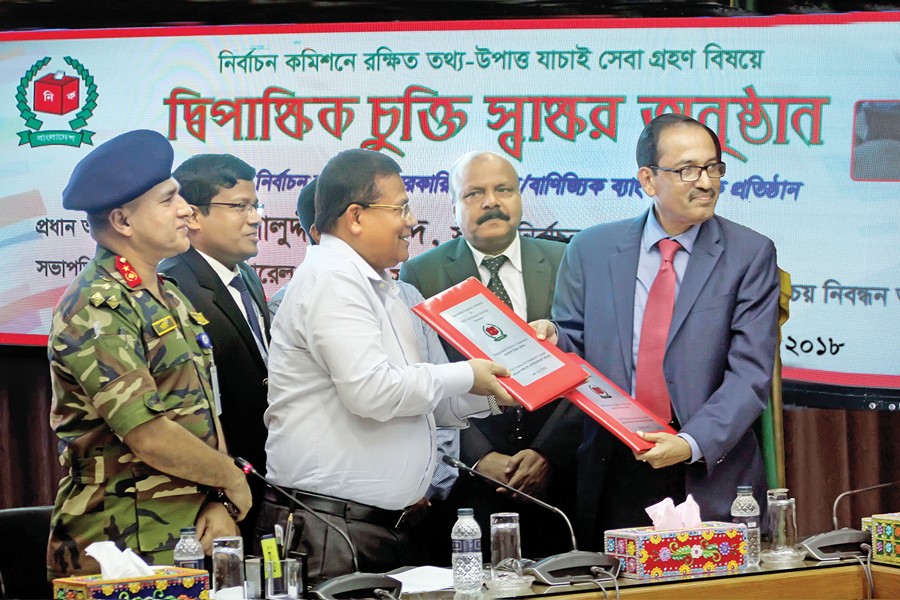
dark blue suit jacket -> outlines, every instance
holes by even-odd
[[[757,497],[764,497],[765,481],[760,446],[751,427],[767,405],[773,371],[777,335],[778,283],[775,248],[770,239],[718,216],[702,224],[680,287],[673,314],[664,367],[673,406],[682,430],[698,442],[705,461],[686,466],[686,490],[699,503],[704,520],[728,520],[737,485],[754,485]],[[635,219],[594,226],[577,234],[569,244],[560,267],[552,316],[560,331],[560,347],[576,352],[623,389],[630,389],[633,368],[632,345],[635,283],[642,232],[648,212]],[[603,541],[592,540],[596,515],[612,444],[620,443],[593,420],[585,418],[585,435],[578,453],[578,521],[583,543],[594,546]]]

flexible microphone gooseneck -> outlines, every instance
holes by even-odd
[[[299,507],[340,535],[350,549],[354,573],[339,576],[320,583],[312,589],[312,593],[321,600],[335,600],[353,598],[381,598],[396,599],[401,593],[402,585],[400,581],[386,575],[359,572],[358,559],[355,546],[345,532],[328,521],[283,488],[273,483],[255,469],[249,461],[236,456],[233,463],[247,475],[251,475],[263,481],[268,487],[281,495],[289,501],[291,506]]]
[[[554,555],[545,558],[524,569],[525,573],[533,575],[538,581],[548,585],[559,585],[598,580],[598,569],[614,580],[617,576],[620,565],[619,560],[599,552],[579,551],[573,527],[567,515],[560,509],[491,477],[479,472],[457,459],[444,454],[442,461],[446,464],[512,492],[543,508],[562,516],[568,528],[571,538],[572,551]]]
[[[459,460],[448,455],[442,455],[442,461],[446,464],[480,478],[523,497],[536,504],[561,516],[567,524],[570,534],[570,538],[573,552],[577,550],[577,543],[573,528],[569,519],[562,510],[496,479],[477,471]]]

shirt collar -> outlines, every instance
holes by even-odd
[[[236,265],[233,270],[229,270],[227,267],[217,260],[199,250],[194,248],[200,256],[204,258],[208,262],[210,266],[227,287],[236,276],[240,275],[240,272]]]
[[[509,246],[502,252],[496,255],[490,255],[495,256],[505,255],[512,266],[520,273],[522,272],[521,249],[520,235],[517,234]],[[464,240],[471,250],[476,265],[480,267],[482,261],[487,255],[477,250],[468,240]]]
[[[396,294],[396,285],[391,277],[387,272],[383,271],[379,273],[357,252],[348,244],[338,237],[330,234],[322,234],[319,244],[310,248],[309,251],[312,252],[318,247],[343,255],[368,279],[376,283],[387,282],[392,285],[388,288],[391,292]]]
[[[642,239],[642,244],[644,252],[649,253],[654,246],[662,239],[672,239],[678,242],[687,253],[691,254],[693,246],[699,233],[700,225],[696,224],[683,233],[673,237],[668,234],[662,227],[655,216],[655,212],[651,207],[643,230]]]

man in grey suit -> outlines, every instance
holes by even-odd
[[[638,179],[654,205],[637,219],[598,225],[578,233],[569,245],[560,268],[553,314],[561,348],[578,353],[621,388],[633,391],[636,399],[671,421],[678,434],[643,434],[656,447],[636,455],[595,422],[585,418],[585,437],[578,451],[578,522],[582,546],[600,549],[605,529],[650,524],[643,508],[670,495],[678,503],[688,492],[698,501],[703,519],[728,520],[737,485],[752,485],[758,500],[764,495],[765,483],[760,447],[752,426],[766,406],[773,370],[777,330],[778,282],[775,247],[769,238],[714,214],[725,166],[721,161],[721,144],[713,131],[691,118],[667,113],[650,121],[640,136],[637,149]],[[659,335],[658,302],[657,283],[672,282],[665,327]],[[664,258],[669,247],[674,256]],[[651,340],[660,340],[655,351]]]
[[[401,266],[400,279],[415,286],[428,298],[473,276],[478,278],[508,303],[519,316],[529,322],[549,317],[557,270],[565,245],[560,242],[523,237],[517,232],[523,213],[518,176],[512,165],[501,156],[488,152],[474,152],[461,156],[450,170],[449,183],[454,215],[462,235],[408,261]],[[572,497],[574,453],[580,434],[578,418],[566,421],[554,415],[559,403],[555,402],[533,412],[515,409],[503,414],[471,422],[470,428],[460,431],[462,460],[479,471],[529,493],[562,503]],[[523,555],[536,558],[567,549],[564,525],[546,512],[497,492],[494,487],[471,478],[461,478],[456,483],[444,509],[451,520],[457,506],[472,506],[480,522],[484,539],[489,543],[488,517],[491,513],[511,510],[522,513]],[[444,344],[451,361],[462,358],[456,350]]]

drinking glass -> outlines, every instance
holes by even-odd
[[[296,559],[284,559],[277,561],[265,561],[266,598],[270,600],[298,600],[302,583],[300,579],[300,565]]]
[[[217,600],[233,598],[243,598],[244,594],[243,542],[240,536],[214,538],[212,550],[212,562],[213,566],[212,581],[213,591]]]
[[[769,533],[772,539],[771,549],[775,552],[793,552],[797,542],[797,532],[795,499],[786,497],[788,490],[784,488],[776,488],[767,491]]]
[[[504,576],[514,576],[522,578],[520,529],[519,522],[519,514],[512,512],[494,513],[490,517],[491,555],[491,576],[495,579]]]

